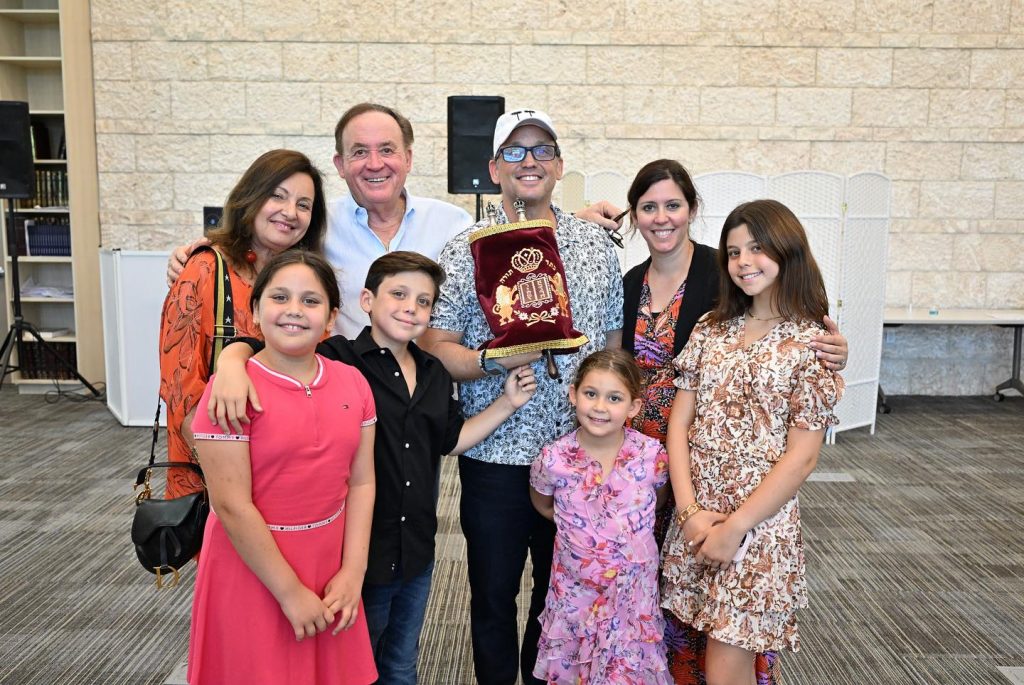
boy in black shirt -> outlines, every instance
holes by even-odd
[[[508,372],[504,393],[482,412],[466,420],[459,401],[452,396],[452,378],[438,359],[420,349],[414,341],[428,326],[431,310],[446,274],[435,262],[417,253],[397,251],[381,256],[370,267],[359,304],[372,321],[354,341],[336,334],[320,344],[317,351],[324,357],[353,365],[364,375],[373,393],[378,417],[374,450],[377,488],[363,600],[380,683],[395,684],[415,683],[419,640],[429,593],[434,562],[434,539],[437,527],[435,493],[442,454],[459,454],[489,435],[531,397],[537,385],[531,367],[523,366]],[[230,424],[240,431],[239,421],[246,421],[246,399],[256,411],[262,410],[244,371],[245,362],[263,343],[246,338],[250,345],[229,345],[220,356],[210,404],[211,417],[228,433]]]

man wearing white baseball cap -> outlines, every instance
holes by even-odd
[[[555,235],[565,272],[574,326],[590,340],[576,352],[555,356],[561,379],[551,379],[543,370],[538,352],[485,361],[478,347],[493,337],[475,291],[474,266],[467,235],[487,224],[483,221],[453,237],[438,258],[449,279],[442,286],[427,333],[420,345],[439,357],[460,386],[460,394],[467,416],[480,412],[501,393],[505,371],[525,363],[534,363],[538,386],[535,397],[482,442],[458,458],[462,491],[460,507],[461,523],[466,540],[471,597],[471,627],[476,680],[486,685],[513,685],[520,669],[524,683],[543,683],[532,675],[540,632],[539,615],[544,606],[552,557],[554,525],[535,511],[529,497],[529,467],[543,446],[574,428],[567,389],[581,361],[595,350],[621,346],[623,299],[621,273],[612,242],[602,228],[574,216],[551,204],[552,191],[563,173],[563,161],[554,124],[546,113],[533,109],[520,109],[504,113],[496,122],[490,174],[502,188],[502,205],[498,210],[498,223],[508,223],[517,198],[525,202],[527,219],[548,219],[556,226]],[[533,584],[528,621],[519,653],[516,600],[528,552],[533,565]]]

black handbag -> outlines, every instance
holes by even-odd
[[[148,466],[140,469],[134,486],[136,490],[141,486],[142,490],[135,498],[136,505],[131,530],[131,537],[138,558],[143,567],[156,575],[156,588],[175,587],[180,579],[179,570],[200,551],[205,526],[209,511],[209,504],[206,490],[171,499],[153,499],[150,481],[154,468],[184,468],[193,470],[202,478],[202,471],[198,464],[187,462],[155,462],[155,449],[159,431],[160,406],[159,401],[153,428],[153,436]],[[170,581],[163,580],[166,574],[172,575]]]
[[[202,480],[203,474],[199,465],[192,462],[155,462],[155,450],[159,432],[160,403],[158,399],[148,466],[140,469],[133,489],[143,488],[135,498],[136,505],[131,531],[131,537],[139,561],[146,570],[155,574],[157,589],[175,587],[180,579],[179,570],[200,551],[206,522],[209,512],[209,503],[206,488],[199,492],[172,499],[153,499],[150,482],[154,468],[181,468],[193,470]],[[215,254],[216,264],[214,287],[214,330],[209,369],[213,370],[226,341],[233,338],[235,334],[230,278],[222,255],[216,250],[204,246],[197,250],[210,250]],[[171,575],[171,581],[164,582],[165,573]]]

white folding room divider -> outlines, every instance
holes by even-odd
[[[723,220],[737,204],[759,198],[775,198],[792,209],[807,230],[809,241],[824,278],[832,314],[850,343],[851,357],[843,373],[847,390],[836,411],[841,423],[835,432],[866,426],[874,432],[882,337],[891,183],[883,174],[863,173],[847,177],[816,171],[794,172],[771,177],[736,171],[703,174],[694,178],[703,205],[690,229],[693,240],[717,248]],[[628,180],[616,171],[573,175],[563,193],[567,209],[574,210],[587,203],[606,200],[625,208]],[[625,248],[618,253],[624,272],[649,257],[646,244],[638,234],[624,236]]]

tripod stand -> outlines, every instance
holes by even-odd
[[[7,246],[11,262],[11,272],[13,296],[13,319],[6,337],[0,350],[0,388],[7,374],[19,369],[10,363],[12,352],[17,348],[19,363],[24,359],[22,352],[23,336],[27,334],[34,338],[41,348],[55,360],[59,366],[66,370],[96,397],[100,397],[101,393],[82,376],[73,365],[57,354],[51,343],[44,339],[32,324],[24,320],[22,313],[21,292],[14,220],[13,199],[7,198],[8,209],[6,225],[7,233]]]

